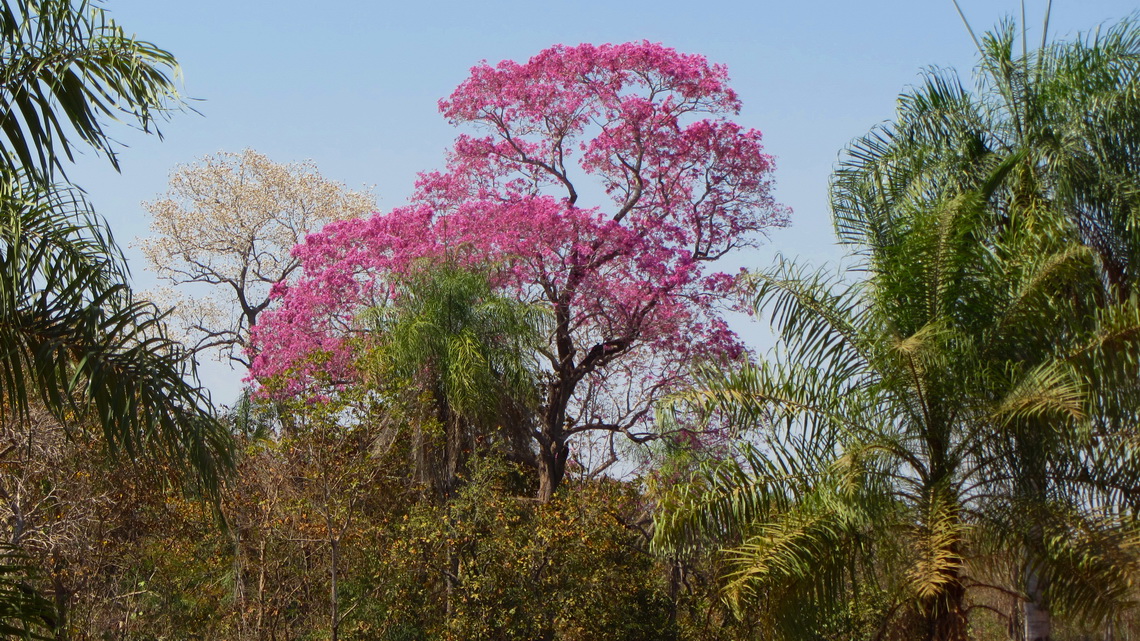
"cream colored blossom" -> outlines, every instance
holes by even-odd
[[[190,347],[249,366],[245,351],[249,328],[268,304],[270,287],[276,282],[288,279],[299,263],[289,253],[308,233],[334,221],[363,216],[376,207],[371,193],[351,191],[343,184],[322,178],[313,162],[279,164],[250,149],[238,153],[222,152],[176,168],[171,174],[168,192],[144,206],[152,216],[151,235],[138,243],[150,266],[160,279],[177,288],[163,292],[164,301],[175,304],[174,321],[181,325]]]

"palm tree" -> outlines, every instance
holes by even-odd
[[[442,264],[425,264],[393,289],[391,299],[369,311],[368,349],[362,361],[374,387],[384,398],[398,421],[412,436],[407,447],[420,481],[431,490],[431,498],[446,505],[449,529],[457,525],[452,502],[469,472],[473,456],[494,452],[510,458],[534,461],[531,445],[537,401],[538,351],[546,318],[545,310],[499,294],[483,273],[446,262]],[[445,579],[445,610],[449,619],[454,611],[454,592],[462,576],[458,555],[448,537]]]
[[[1017,153],[1005,159],[975,189],[929,193],[890,213],[889,225],[867,225],[869,242],[859,242],[868,279],[852,283],[786,265],[756,278],[758,311],[769,310],[783,345],[771,360],[728,375],[708,373],[703,388],[674,399],[673,409],[694,408],[705,416],[716,415],[752,435],[741,459],[712,467],[707,475],[663,498],[655,538],[658,548],[722,545],[728,593],[737,603],[757,607],[786,638],[810,637],[841,614],[839,610],[872,593],[880,600],[871,636],[956,641],[967,637],[971,617],[984,610],[1010,617],[992,604],[1011,597],[1049,603],[1052,610],[1080,620],[1103,620],[1123,609],[1138,560],[1129,550],[1140,540],[1131,516],[1140,471],[1130,434],[1117,422],[1136,414],[1136,396],[1122,393],[1111,404],[1108,383],[1129,392],[1136,388],[1135,362],[1140,350],[1140,299],[1134,296],[1112,303],[1095,252],[1080,242],[1067,219],[1014,216],[994,204],[1024,158]],[[1036,587],[1015,582],[1013,568],[1023,563],[1040,582]]]
[[[230,438],[213,414],[207,395],[195,382],[192,362],[181,345],[165,336],[162,313],[152,305],[132,298],[125,264],[104,221],[95,215],[76,187],[55,182],[77,147],[92,147],[118,168],[115,150],[105,126],[123,118],[150,131],[156,117],[183,106],[171,79],[178,71],[172,54],[129,36],[88,0],[0,0],[0,418],[22,420],[32,404],[41,403],[66,426],[95,426],[112,453],[161,458],[179,470],[188,465],[203,488],[215,488],[221,471],[230,464]],[[0,617],[23,631],[40,622],[43,600],[33,593],[16,599],[10,589],[0,595]],[[5,565],[1,574],[14,576],[18,584],[23,565]]]
[[[537,352],[546,315],[541,307],[524,304],[496,292],[485,274],[451,264],[425,265],[395,288],[391,300],[369,311],[369,348],[363,361],[373,383],[422,416],[411,422],[416,433],[411,451],[419,473],[441,499],[450,498],[471,454],[496,448],[507,457],[531,459],[532,420],[537,401]]]
[[[938,200],[948,191],[975,188],[1004,160],[1019,155],[1009,179],[996,191],[994,206],[1010,214],[1067,217],[1083,242],[1095,251],[1116,299],[1128,298],[1140,276],[1140,232],[1134,222],[1140,202],[1140,27],[1132,18],[1069,41],[1049,43],[1043,38],[1040,49],[1029,51],[1022,32],[1020,52],[1015,24],[1008,21],[976,41],[981,55],[973,92],[965,88],[954,71],[930,70],[919,87],[899,96],[896,121],[876,128],[850,146],[832,182],[832,201],[840,242],[873,248],[887,241],[892,221],[914,205]]]
[[[0,186],[0,416],[22,418],[32,403],[42,403],[67,425],[90,420],[98,426],[112,452],[125,452],[129,457],[153,455],[172,463],[189,463],[205,486],[213,488],[229,456],[229,436],[212,415],[208,398],[201,388],[187,382],[193,378],[192,362],[183,346],[166,336],[161,313],[153,305],[132,299],[121,258],[107,231],[76,189],[63,185],[45,187],[35,180],[10,177]]]
[[[1130,19],[1068,42],[1048,43],[1048,10],[1040,48],[1030,52],[1023,30],[1019,44],[1015,25],[1009,21],[976,41],[981,57],[974,93],[964,88],[955,73],[931,71],[922,86],[900,97],[897,121],[854,142],[833,180],[832,198],[840,241],[873,252],[896,241],[892,229],[916,207],[926,207],[949,194],[978,186],[1000,163],[1011,162],[1009,176],[993,195],[991,206],[998,214],[995,229],[1024,222],[1046,233],[1065,233],[1094,252],[1101,278],[1107,285],[1095,305],[1126,302],[1136,291],[1140,276],[1140,228],[1135,223],[1140,194],[1140,146],[1140,26]],[[1027,639],[1048,638],[1049,619],[1043,584],[1030,563],[1025,569]],[[1101,428],[1120,430],[1135,423],[1135,385],[1109,385],[1097,380],[1103,402],[1115,406],[1103,416],[1115,423]],[[1049,492],[1044,469],[1026,453],[1021,488],[1042,498]],[[1025,346],[1013,344],[1005,356],[1013,362],[1026,360]]]
[[[132,298],[125,264],[103,220],[94,213],[77,188],[52,180],[65,155],[70,160],[78,140],[106,155],[117,168],[114,149],[104,127],[108,121],[128,117],[147,130],[156,116],[181,105],[171,79],[178,69],[171,54],[126,35],[105,13],[85,0],[5,0],[0,3],[0,189],[0,352],[3,411],[22,415],[31,401],[41,402],[66,422],[90,416],[100,427],[111,450],[135,455],[154,452],[179,462],[190,462],[208,486],[216,481],[219,468],[228,462],[228,438],[214,418],[204,391],[189,382],[194,371],[184,349],[165,336],[160,310]]]

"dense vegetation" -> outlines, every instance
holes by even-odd
[[[422,174],[412,205],[369,216],[370,198],[320,177],[312,165],[278,165],[255,152],[218,155],[178,169],[167,195],[149,204],[156,235],[143,243],[160,279],[211,287],[202,305],[176,296],[171,315],[133,294],[108,230],[62,173],[77,144],[116,157],[104,128],[117,116],[151,127],[153,114],[179,107],[171,55],[124,35],[97,6],[69,0],[4,0],[0,9],[0,147],[0,515],[5,520],[0,580],[0,635],[52,639],[416,639],[618,640],[916,639],[920,640],[1137,638],[1140,369],[1140,227],[1134,219],[1140,196],[1140,25],[1126,20],[1093,36],[1029,50],[1011,23],[980,37],[976,90],[944,71],[900,96],[896,120],[852,142],[830,183],[836,232],[857,261],[848,273],[812,272],[790,261],[740,277],[716,272],[716,260],[752,246],[789,213],[770,198],[772,166],[756,132],[730,120],[741,108],[723,67],[652,43],[548,48],[525,63],[481,64],[440,108],[451,121],[479,131],[458,136],[443,171]],[[213,408],[194,377],[192,358],[212,353],[251,368],[251,388],[230,408]],[[780,342],[764,359],[750,355],[724,321],[725,310],[749,308],[770,319]]]

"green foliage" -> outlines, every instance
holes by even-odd
[[[130,456],[152,454],[170,461],[189,461],[208,486],[216,485],[218,475],[228,462],[228,436],[212,416],[208,398],[201,389],[186,382],[194,371],[183,346],[166,336],[161,314],[153,305],[133,299],[126,281],[125,267],[107,229],[74,188],[63,186],[47,188],[28,180],[16,179],[0,184],[0,304],[0,415],[27,416],[30,403],[41,403],[62,418],[89,418],[102,428],[105,441],[113,451],[122,449]]]
[[[640,532],[628,523],[638,518],[638,499],[632,489],[610,481],[566,487],[550,504],[520,497],[517,472],[496,457],[479,459],[472,477],[447,505],[419,504],[398,522],[386,546],[377,549],[375,577],[385,577],[386,585],[378,591],[373,613],[360,623],[361,638],[520,639],[628,640],[676,638],[678,633],[671,619],[671,606],[657,573],[655,560],[643,550]],[[454,571],[456,580],[448,597],[444,573]],[[431,606],[447,599],[453,604],[450,612]]]
[[[537,352],[546,315],[540,307],[520,303],[496,291],[483,273],[450,265],[426,265],[399,286],[388,303],[369,311],[373,332],[362,341],[368,346],[359,362],[369,375],[369,386],[383,398],[394,431],[402,432],[391,440],[402,440],[422,480],[443,497],[452,494],[471,454],[478,449],[491,449],[520,458],[532,457],[530,426],[537,403]]]
[[[672,596],[660,561],[645,552],[643,502],[634,488],[610,481],[566,486],[552,503],[541,504],[528,497],[525,475],[498,457],[476,458],[470,476],[449,503],[441,504],[399,478],[403,458],[362,458],[344,441],[304,430],[279,442],[249,443],[222,498],[229,530],[211,528],[205,506],[159,488],[141,486],[130,473],[110,481],[137,499],[129,509],[120,509],[107,526],[121,536],[95,546],[102,554],[75,562],[91,579],[75,597],[74,616],[90,626],[72,631],[75,639],[329,638],[329,533],[319,456],[328,457],[338,475],[354,468],[367,475],[364,486],[339,483],[331,508],[333,528],[348,523],[340,539],[340,639],[561,639],[602,640],[747,638],[704,616],[710,593],[687,580],[691,588]],[[456,576],[448,606],[447,572]],[[685,610],[675,617],[674,597]],[[343,518],[354,500],[352,519]]]
[[[375,368],[377,378],[389,378],[430,390],[454,414],[469,422],[486,426],[500,422],[503,413],[501,403],[510,401],[531,409],[537,403],[534,373],[537,369],[535,353],[541,342],[540,331],[546,316],[541,307],[525,305],[496,292],[482,273],[446,265],[425,268],[403,282],[391,304],[370,311],[378,344],[367,358]]]
[[[736,460],[716,465],[663,497],[654,543],[663,551],[682,553],[719,546],[726,594],[739,609],[759,613],[780,638],[812,638],[842,621],[869,584],[879,597],[878,630],[938,639],[963,639],[981,611],[1007,615],[989,604],[996,594],[1047,605],[1054,615],[1078,621],[1105,621],[1129,608],[1137,563],[1133,499],[1126,489],[1140,482],[1135,452],[1137,303],[1130,281],[1132,238],[1111,221],[1132,214],[1111,204],[1133,189],[1089,154],[1110,135],[1131,136],[1134,122],[1084,122],[1077,103],[1056,103],[1082,81],[1061,72],[1092,55],[1107,75],[1099,99],[1128,102],[1135,93],[1137,27],[1125,21],[1104,38],[1052,46],[1027,59],[1013,59],[1011,26],[985,37],[980,98],[963,89],[952,74],[931,73],[925,85],[900,98],[898,121],[854,142],[833,181],[835,221],[840,238],[862,258],[863,282],[853,282],[783,264],[755,278],[756,309],[769,314],[782,343],[767,361],[732,373],[707,372],[702,388],[675,398],[663,415],[692,410],[735,425],[752,440]],[[1118,190],[1116,196],[1095,203],[1075,197],[1075,182]],[[1113,138],[1113,153],[1125,154],[1130,143]],[[1052,147],[1053,136],[1065,136],[1065,147]]]
[[[51,184],[50,175],[62,166],[61,153],[71,159],[74,136],[116,161],[103,124],[125,114],[145,128],[152,122],[153,113],[179,104],[169,77],[175,67],[171,54],[128,37],[96,7],[85,1],[13,0],[0,3],[0,141],[0,323],[0,409],[27,418],[30,403],[41,402],[63,420],[90,419],[102,429],[108,446],[132,456],[155,453],[169,461],[189,461],[208,488],[216,486],[219,470],[228,463],[228,437],[214,419],[204,391],[186,381],[194,372],[183,347],[165,336],[161,313],[153,306],[131,298],[125,264],[103,220],[94,214],[76,187]]]
[[[147,130],[158,112],[181,105],[170,78],[176,69],[172,54],[127,36],[102,11],[85,0],[3,0],[0,9],[0,422],[30,424],[41,405],[76,437],[93,425],[110,452],[157,459],[163,472],[178,472],[188,465],[205,490],[214,490],[230,460],[230,437],[215,419],[206,394],[192,382],[193,368],[183,347],[166,336],[160,310],[131,296],[125,264],[103,220],[95,215],[76,187],[51,181],[77,147],[92,147],[118,166],[105,125],[124,116]],[[69,628],[59,555],[50,571],[56,593],[51,620],[27,608],[40,602],[25,582],[0,594],[0,609],[6,621],[22,620],[20,627],[43,625],[57,632]],[[35,556],[56,554],[54,547],[21,540],[33,524],[16,497],[26,496],[22,487],[4,501],[13,512],[12,541]],[[47,486],[44,505],[59,506],[59,496]]]
[[[53,630],[56,624],[54,611],[51,602],[33,589],[32,585],[37,573],[36,568],[17,546],[5,545],[0,548],[0,636],[12,639],[48,639],[47,633]]]

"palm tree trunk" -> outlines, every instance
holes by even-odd
[[[1044,587],[1042,579],[1034,565],[1030,564],[1025,569],[1025,579],[1028,598],[1023,605],[1025,641],[1051,641],[1051,614],[1048,608],[1041,606],[1044,602]]]
[[[939,557],[947,560],[937,570],[938,580],[936,593],[926,599],[925,607],[928,624],[928,640],[933,641],[968,641],[969,635],[966,601],[966,590],[963,580],[961,504],[957,495],[951,489],[951,466],[946,462],[947,442],[937,431],[926,440],[931,459],[930,501],[927,507],[929,511],[926,527],[930,528],[929,535],[941,540]]]
[[[1023,605],[1023,616],[1026,641],[1051,641],[1051,615],[1045,599],[1045,594],[1048,587],[1046,577],[1042,576],[1038,565],[1034,563],[1032,550],[1041,550],[1044,546],[1044,525],[1049,517],[1045,510],[1040,507],[1034,510],[1032,524],[1029,530],[1026,544],[1023,573],[1027,598]],[[1047,498],[1047,462],[1039,453],[1029,448],[1024,444],[1034,442],[1027,435],[1019,445],[1023,450],[1021,458],[1026,471],[1025,478],[1021,481],[1023,494],[1037,506],[1045,505]],[[1038,433],[1047,433],[1045,429],[1033,430]]]
[[[931,641],[969,641],[969,629],[965,599],[966,591],[960,576],[960,565],[946,572],[950,575],[941,593],[926,605],[928,628],[927,638]]]
[[[945,609],[938,614],[931,622],[929,638],[933,641],[969,641],[969,627],[963,603],[952,603],[953,599],[947,599],[941,604]]]

